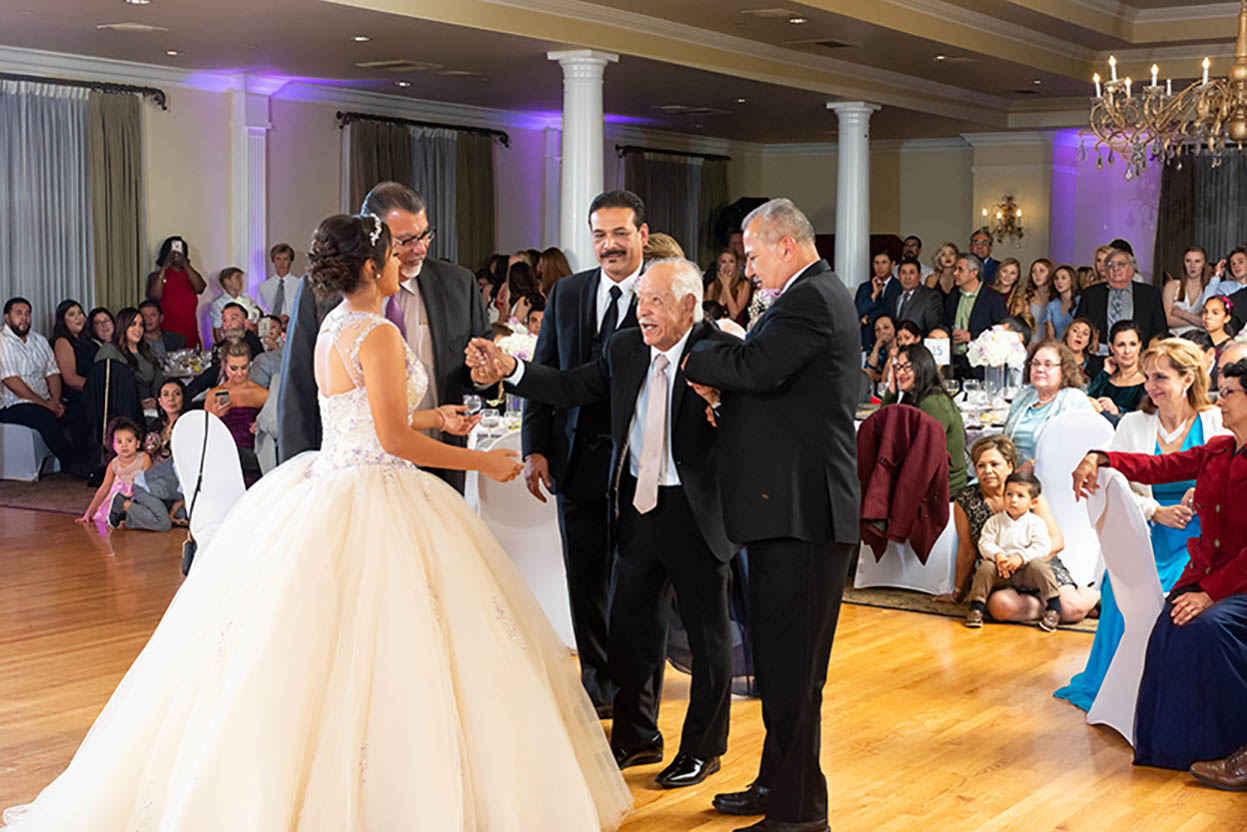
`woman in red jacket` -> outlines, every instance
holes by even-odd
[[[1201,521],[1201,535],[1188,541],[1189,564],[1170,594],[1151,634],[1136,708],[1135,763],[1185,770],[1195,762],[1225,757],[1247,741],[1247,582],[1247,516],[1242,495],[1247,492],[1247,397],[1244,386],[1247,375],[1247,359],[1226,365],[1221,371],[1218,402],[1225,426],[1234,436],[1214,437],[1201,446],[1183,452],[1158,456],[1146,454],[1090,452],[1072,473],[1076,498],[1096,491],[1099,466],[1115,467],[1132,481],[1151,485],[1195,478],[1194,508]]]

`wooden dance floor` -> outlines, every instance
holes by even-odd
[[[838,832],[1029,830],[1247,830],[1247,795],[1205,789],[1184,773],[1132,767],[1129,747],[1112,730],[1086,726],[1081,712],[1049,695],[1083,666],[1092,636],[1073,632],[1046,634],[1033,627],[987,626],[981,631],[966,630],[956,620],[920,614],[845,605],[825,689],[823,761],[829,782],[832,828]],[[121,676],[142,647],[179,584],[180,535],[119,531],[106,537],[73,524],[69,515],[0,508],[0,807],[28,801],[63,768]],[[665,792],[651,784],[659,765],[626,770],[637,808],[622,828],[627,832],[727,831],[753,821],[714,814],[709,805],[714,792],[743,788],[753,777],[763,735],[758,702],[734,701],[729,747],[721,772],[697,787]],[[676,751],[688,687],[687,677],[669,668],[661,719],[669,761]]]

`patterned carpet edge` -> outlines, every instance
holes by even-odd
[[[854,605],[913,612],[954,619],[963,619],[969,607],[968,603],[956,604],[937,602],[933,596],[912,590],[878,587],[862,588],[846,587],[842,602]],[[1059,629],[1095,634],[1097,619],[1088,618],[1078,623],[1061,625]],[[1035,622],[995,622],[988,617],[988,622],[1033,627]]]

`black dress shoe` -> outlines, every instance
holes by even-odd
[[[656,776],[655,781],[661,787],[667,789],[689,786],[702,782],[706,777],[720,770],[720,760],[718,756],[707,758],[700,758],[684,752],[679,752],[671,764]]]
[[[597,705],[595,709],[598,720],[609,720],[613,719],[613,704],[604,704],[602,705]]]
[[[769,788],[753,783],[744,791],[717,794],[713,799],[712,806],[720,813],[732,815],[760,815],[766,813]]]
[[[652,741],[644,746],[633,748],[625,748],[612,746],[612,750],[616,763],[621,770],[632,766],[658,763],[662,761],[663,755],[663,740],[661,735],[656,735]]]
[[[739,828],[733,832],[829,832],[830,828],[826,821],[794,822],[788,822],[772,820],[763,820],[747,827]]]

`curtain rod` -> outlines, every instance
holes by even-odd
[[[16,74],[0,72],[0,80],[23,81],[78,88],[84,88],[94,91],[115,94],[136,94],[150,99],[163,110],[168,110],[166,93],[159,88],[95,81],[86,81]]]
[[[485,135],[498,138],[502,145],[509,148],[509,136],[505,131],[481,127],[454,125],[423,121],[390,116],[384,116],[359,112],[346,112],[340,111],[336,113],[340,129],[355,121],[367,121],[407,126],[447,129],[473,134]]]
[[[732,157],[723,155],[671,150],[630,145],[616,145],[615,148],[619,156],[634,152],[649,153],[658,153],[677,156],[696,158],[714,161],[730,161]]]

